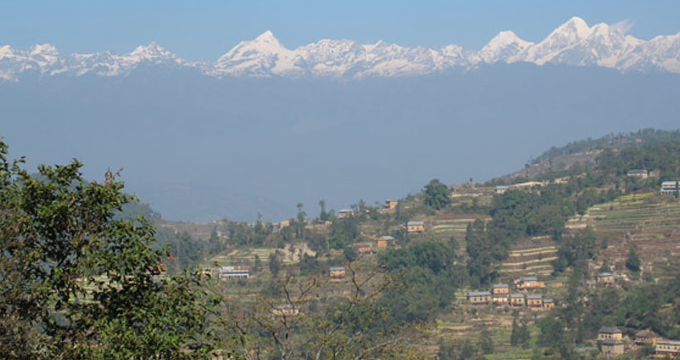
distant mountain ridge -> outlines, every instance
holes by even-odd
[[[282,45],[270,30],[251,41],[242,41],[213,63],[186,61],[155,43],[137,47],[130,54],[119,55],[107,51],[90,54],[60,54],[54,46],[47,44],[33,46],[26,50],[16,50],[8,46],[0,46],[0,79],[18,81],[23,75],[36,72],[43,76],[65,75],[76,76],[91,74],[102,76],[125,76],[142,64],[194,68],[206,75],[217,77],[240,76],[269,77],[275,76],[288,77],[317,76],[341,78],[412,76],[441,72],[454,69],[471,70],[485,64],[527,62],[538,65],[555,64],[612,68],[622,72],[657,70],[680,73],[680,32],[674,35],[661,35],[647,41],[626,34],[622,26],[601,23],[590,27],[582,18],[574,17],[556,29],[539,43],[524,41],[511,31],[502,31],[479,51],[467,50],[454,44],[435,49],[421,47],[409,48],[380,41],[375,44],[363,45],[351,40],[333,40],[325,39],[291,50]]]

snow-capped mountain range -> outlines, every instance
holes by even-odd
[[[18,81],[24,73],[37,73],[42,76],[63,75],[80,76],[86,74],[105,76],[125,76],[142,64],[195,68],[207,75],[218,77],[236,76],[283,77],[320,76],[345,78],[409,76],[433,73],[456,68],[470,70],[484,64],[526,62],[538,65],[561,64],[576,66],[596,66],[616,69],[622,72],[656,69],[680,74],[680,34],[661,36],[645,41],[626,34],[620,26],[601,23],[591,27],[581,18],[575,16],[555,30],[539,43],[524,41],[510,31],[502,31],[479,51],[467,50],[453,44],[437,49],[420,47],[410,48],[380,41],[371,45],[363,45],[351,40],[322,40],[291,50],[282,45],[269,30],[251,41],[242,41],[214,62],[188,62],[155,43],[138,47],[128,54],[122,55],[105,52],[63,55],[51,44],[35,45],[26,50],[16,50],[8,46],[0,46],[0,79]]]

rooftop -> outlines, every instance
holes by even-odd
[[[616,333],[621,333],[621,332],[618,328],[614,327],[610,327],[604,326],[600,328],[599,333],[605,333],[609,334]]]
[[[602,272],[598,274],[598,277],[606,277],[613,276],[613,274],[609,272]]]
[[[674,340],[659,340],[658,339],[657,344],[672,345],[676,346],[680,346],[680,341]]]
[[[524,298],[524,294],[518,293],[513,293],[515,294],[511,294],[511,298]]]
[[[339,267],[330,267],[329,270],[332,271],[344,271],[345,269],[345,268],[341,266]]]
[[[424,222],[422,221],[409,221],[408,220],[407,225],[424,225]]]
[[[470,297],[471,296],[489,296],[492,294],[488,291],[476,291],[474,292],[468,292],[468,294],[466,294]]]
[[[536,276],[524,276],[526,277],[522,277],[522,281],[536,281],[538,280]]]
[[[527,299],[542,299],[543,295],[539,294],[530,294],[532,295],[527,295]]]
[[[507,288],[509,287],[508,284],[495,284],[491,287],[494,288]]]

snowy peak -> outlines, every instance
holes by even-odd
[[[625,34],[630,25],[627,21],[611,25],[603,23],[590,26],[581,17],[572,17],[537,44],[523,40],[511,31],[501,31],[479,51],[467,50],[453,43],[437,49],[419,47],[405,47],[382,41],[371,44],[360,44],[352,40],[323,39],[294,49],[286,48],[269,29],[249,41],[242,41],[222,55],[213,63],[189,63],[154,42],[137,47],[127,54],[117,54],[106,51],[89,54],[62,54],[51,44],[34,45],[25,50],[14,49],[9,46],[0,46],[0,79],[18,81],[23,74],[36,73],[41,76],[58,75],[79,76],[87,74],[102,76],[126,76],[141,65],[197,68],[206,75],[218,77],[233,76],[253,76],[258,77],[285,76],[289,77],[316,76],[343,78],[414,76],[445,71],[456,68],[470,71],[484,64],[526,62],[538,65],[551,64],[562,64],[574,66],[596,66],[616,69],[622,72],[631,71],[663,70],[680,74],[680,34],[659,36],[647,41]]]
[[[534,44],[534,43],[522,40],[513,31],[502,31],[497,35],[491,41],[480,50],[479,55],[482,60],[488,63],[495,63],[500,61],[507,62],[515,62],[517,55],[521,53]]]

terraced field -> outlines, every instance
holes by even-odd
[[[679,265],[680,255],[680,201],[672,196],[665,196],[654,193],[646,193],[624,196],[608,203],[592,207],[583,218],[575,218],[570,221],[570,226],[579,227],[592,226],[599,236],[607,239],[607,248],[602,251],[605,260],[610,263],[622,265],[631,246],[634,246],[643,264],[643,271],[647,271],[660,276],[669,276],[680,271]]]
[[[549,238],[545,237],[536,237],[538,238],[528,239],[513,246],[507,259],[503,262],[502,267],[500,272],[502,276],[511,277],[515,277],[531,275],[542,276],[548,276],[554,271],[551,262],[557,258],[557,244]]]

